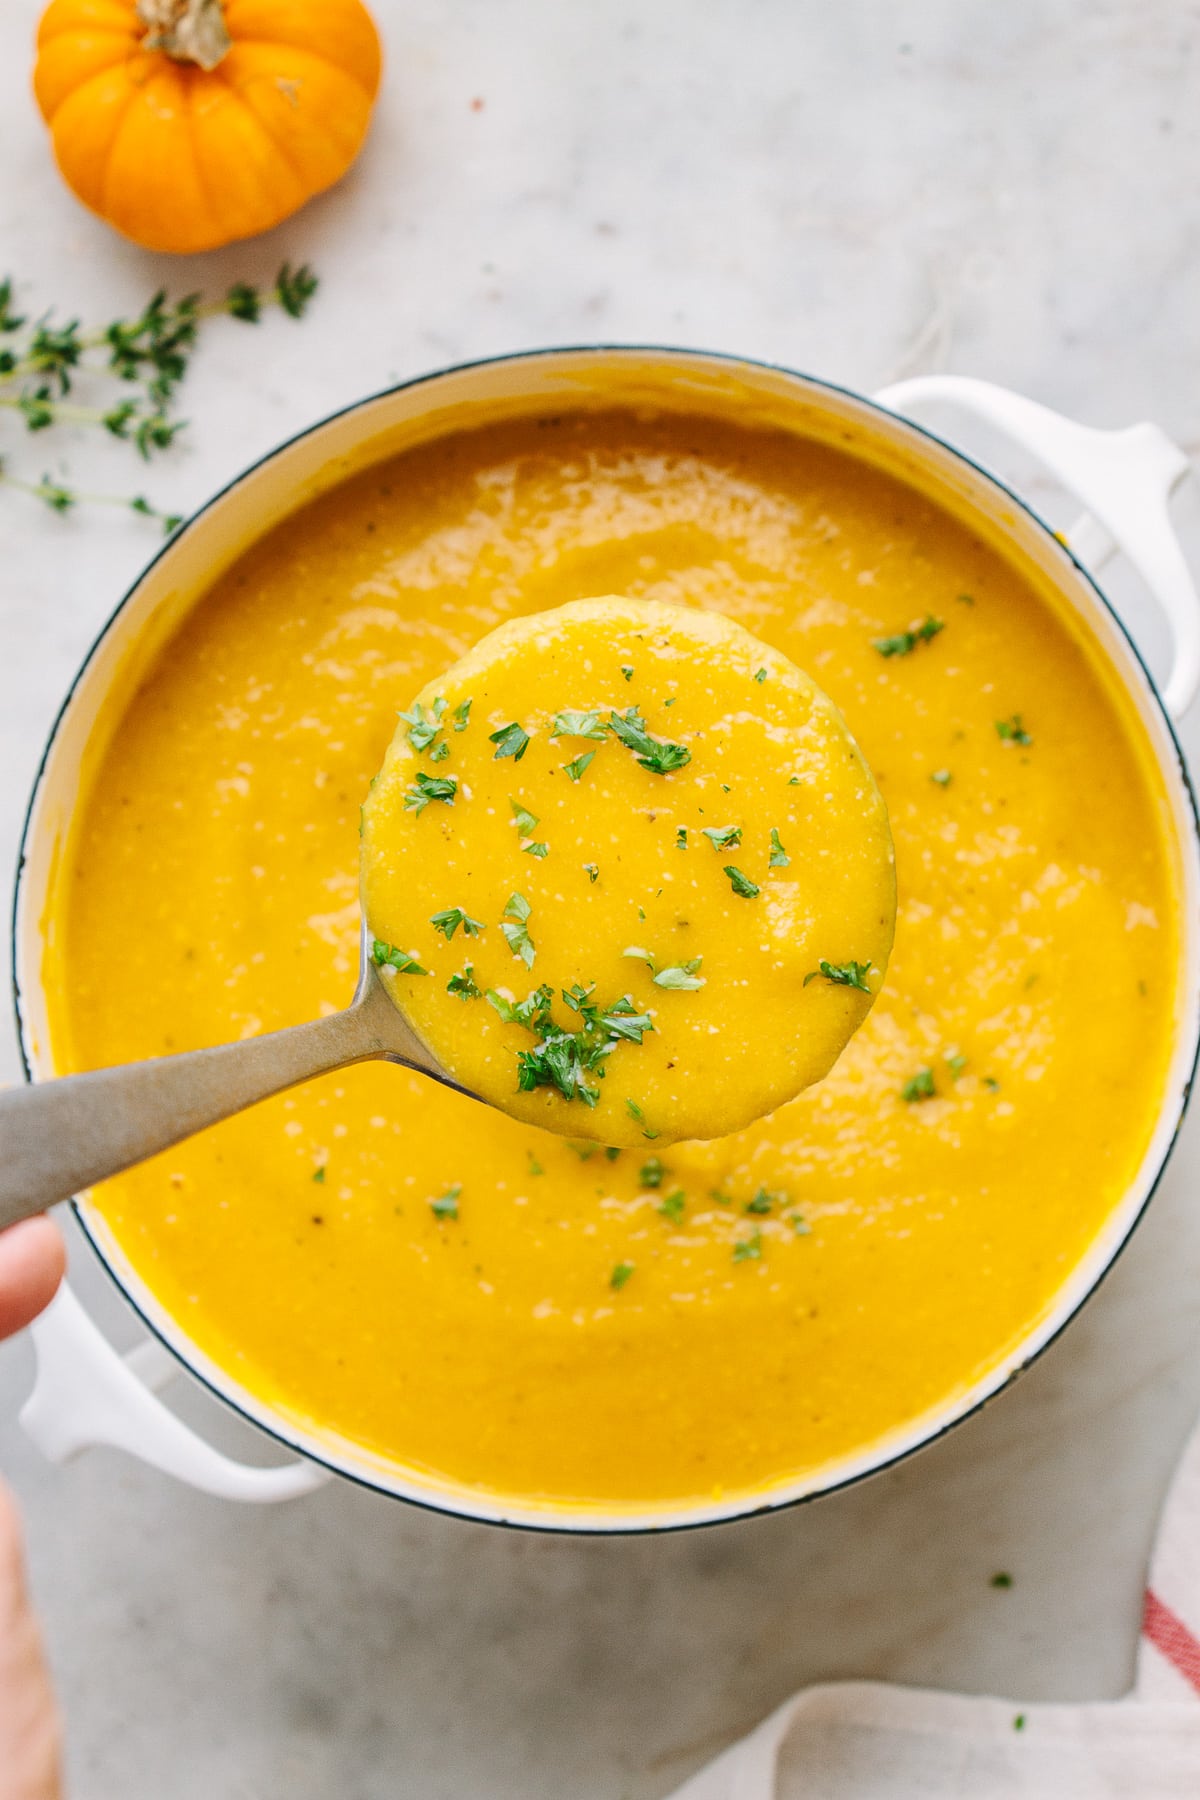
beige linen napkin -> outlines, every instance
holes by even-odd
[[[1134,1689],[1118,1702],[1060,1705],[963,1696],[873,1683],[838,1683],[809,1688],[789,1700],[754,1731],[677,1791],[672,1800],[1186,1800],[1200,1800],[1200,1434],[1197,1430],[1184,1455],[1164,1512],[1150,1571]]]

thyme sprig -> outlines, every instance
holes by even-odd
[[[103,327],[85,329],[78,317],[59,322],[50,311],[33,320],[16,311],[13,279],[0,280],[0,408],[20,417],[27,432],[39,433],[60,424],[95,427],[133,446],[143,461],[170,447],[186,422],[172,416],[173,403],[204,320],[222,315],[255,324],[267,307],[276,306],[295,319],[302,316],[317,287],[317,278],[305,264],[295,269],[285,262],[268,291],[236,282],[220,300],[206,301],[194,293],[173,301],[160,289],[136,317],[115,319]],[[84,502],[124,505],[143,516],[159,520],[169,534],[181,521],[180,515],[160,511],[140,496],[128,501],[74,490],[46,475],[35,484],[11,475],[0,465],[0,478],[63,513]],[[137,393],[112,393],[110,404],[86,405],[71,397],[80,381],[130,383]]]

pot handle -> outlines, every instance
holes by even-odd
[[[309,1493],[327,1481],[330,1471],[303,1459],[274,1467],[256,1467],[235,1461],[214,1449],[165,1406],[155,1393],[179,1371],[174,1358],[155,1338],[147,1339],[124,1357],[111,1346],[65,1281],[48,1309],[30,1326],[37,1362],[34,1386],[19,1416],[25,1432],[49,1460],[62,1463],[88,1448],[101,1446],[120,1449],[198,1490],[223,1499],[255,1503],[277,1502]]]
[[[1083,564],[1096,569],[1119,547],[1134,566],[1166,616],[1173,639],[1173,665],[1163,690],[1164,708],[1176,720],[1186,712],[1200,687],[1200,600],[1168,512],[1169,496],[1192,467],[1188,458],[1154,423],[1143,423],[1112,431],[1087,427],[1007,389],[973,378],[938,375],[902,380],[875,395],[877,403],[899,413],[928,401],[955,405],[990,424],[1037,457],[1087,509],[1067,535],[1068,548]]]

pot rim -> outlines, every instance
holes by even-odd
[[[199,1368],[123,1283],[78,1197],[69,1202],[75,1219],[106,1275],[143,1325],[192,1379],[241,1419],[304,1459],[368,1490],[438,1514],[507,1529],[564,1536],[621,1537],[688,1531],[773,1514],[831,1496],[878,1476],[938,1442],[1002,1394],[1055,1343],[1099,1289],[1130,1242],[1158,1188],[1179,1139],[1200,1064],[1200,1018],[1192,1020],[1190,1059],[1173,1079],[1179,1083],[1176,1117],[1139,1205],[1101,1267],[1050,1331],[1038,1339],[1038,1326],[1027,1334],[1014,1362],[962,1410],[831,1481],[794,1493],[735,1496],[727,1503],[677,1507],[660,1517],[604,1517],[603,1508],[592,1505],[575,1520],[568,1509],[509,1518],[502,1509],[516,1497],[499,1497],[490,1510],[477,1510],[467,1487],[447,1493],[404,1491],[338,1461],[263,1404],[261,1418]],[[851,387],[767,359],[695,347],[636,342],[593,342],[544,346],[462,360],[392,383],[337,408],[283,439],[228,479],[160,546],[120,597],[91,641],[56,710],[33,779],[20,831],[10,914],[10,977],[22,1070],[27,1083],[35,1079],[20,972],[21,908],[34,816],[62,725],[92,664],[122,614],[169,550],[229,495],[278,456],[337,421],[386,399],[451,377],[501,365],[518,365],[555,357],[650,356],[668,364],[699,360],[778,376],[845,399],[949,455],[1000,494],[1067,559],[1126,644],[1170,745],[1194,851],[1200,856],[1200,807],[1174,722],[1133,635],[1090,571],[1032,504],[992,470],[940,434]],[[1160,1118],[1173,1097],[1169,1090],[1160,1104]],[[1187,1028],[1180,1020],[1176,1052]],[[1156,758],[1165,775],[1167,758]]]

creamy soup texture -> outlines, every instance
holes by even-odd
[[[868,1010],[885,972],[895,921],[894,854],[880,793],[835,708],[791,662],[721,614],[609,595],[506,622],[424,690],[402,719],[363,811],[362,897],[379,976],[444,1070],[469,1090],[530,1123],[613,1147],[725,1136],[769,1112],[827,1073]]]
[[[819,443],[704,420],[582,412],[452,435],[353,478],[268,535],[215,584],[153,666],[97,757],[78,829],[63,853],[49,969],[54,1050],[64,1070],[156,1055],[288,1025],[346,1004],[358,965],[358,809],[409,699],[504,620],[613,592],[725,612],[812,676],[842,711],[890,810],[900,900],[893,954],[879,999],[827,1079],[745,1130],[715,1141],[613,1148],[565,1140],[390,1067],[362,1066],[278,1098],[105,1185],[95,1199],[132,1265],[198,1345],[286,1418],[460,1486],[556,1504],[649,1507],[772,1488],[854,1454],[940,1405],[996,1363],[1038,1320],[1125,1190],[1145,1152],[1164,1081],[1176,1003],[1177,901],[1158,778],[1121,701],[1044,597],[963,525],[896,479]]]

